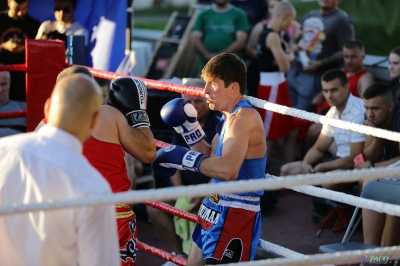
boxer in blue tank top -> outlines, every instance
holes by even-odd
[[[212,142],[211,146],[204,141],[205,134],[198,125],[197,116],[193,106],[179,99],[175,99],[167,103],[161,110],[161,116],[165,123],[181,134],[190,147],[190,151],[181,146],[170,146],[160,149],[157,153],[157,157],[152,166],[154,173],[159,177],[167,178],[173,175],[177,169],[200,172],[212,178],[212,183],[236,181],[265,178],[266,156],[267,149],[263,122],[258,112],[248,103],[244,99],[246,85],[247,71],[243,60],[234,54],[224,53],[212,58],[203,69],[201,78],[206,82],[204,93],[211,110],[221,111],[223,117],[216,128],[217,133]],[[263,190],[213,195],[201,205],[198,214],[200,218],[192,237],[193,241],[187,265],[219,264],[253,260],[259,240],[261,229],[260,200]]]

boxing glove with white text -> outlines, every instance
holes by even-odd
[[[109,94],[109,104],[113,106],[119,110],[125,115],[128,122],[131,126],[135,128],[144,127],[149,127],[150,123],[149,118],[146,111],[147,103],[147,89],[144,83],[140,80],[134,78],[128,77],[124,77],[122,78],[118,78],[112,81]]]
[[[205,138],[205,134],[198,121],[197,120],[197,112],[192,104],[188,103],[182,98],[176,98],[166,103],[162,108],[160,113],[163,120],[168,126],[174,127],[177,133],[181,134],[188,145],[192,146],[200,141]]]
[[[171,145],[160,149],[157,152],[156,158],[152,165],[153,172],[159,177],[168,178],[175,174],[176,170],[188,170],[196,172],[199,172],[200,162],[207,157],[203,154],[198,152],[192,151],[184,147],[175,145]]]

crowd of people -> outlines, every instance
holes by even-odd
[[[365,48],[361,40],[355,40],[351,18],[338,7],[340,0],[319,0],[319,10],[310,11],[298,24],[294,6],[285,0],[236,1],[212,0],[211,6],[198,13],[191,35],[193,47],[199,56],[198,77],[189,79],[185,85],[204,88],[205,98],[185,94],[166,103],[160,111],[163,122],[174,129],[172,145],[156,150],[147,111],[147,89],[143,82],[134,78],[120,78],[110,82],[94,78],[86,68],[77,66],[67,68],[59,74],[52,94],[44,106],[45,116],[33,133],[19,134],[26,132],[26,118],[0,120],[0,168],[0,204],[35,203],[47,199],[66,199],[128,191],[134,188],[143,164],[151,164],[155,176],[168,180],[171,186],[183,186],[265,178],[271,156],[280,152],[284,163],[280,169],[280,176],[391,166],[400,159],[399,143],[254,108],[245,99],[246,94],[271,102],[358,124],[400,132],[400,46],[389,52],[389,73],[392,80],[389,84],[375,81],[375,77],[364,68]],[[0,251],[0,264],[18,263],[25,265],[76,264],[85,265],[135,265],[137,242],[136,216],[131,204],[121,204],[87,207],[0,217],[0,231],[6,247]],[[203,198],[179,198],[165,203],[199,215],[199,223],[195,224],[180,220],[151,207],[146,208],[151,222],[176,255],[188,258],[188,265],[219,264],[253,260],[261,231],[261,200],[264,190],[249,192],[213,195]],[[72,17],[77,5],[76,0],[54,0],[55,21],[37,22],[27,14],[30,0],[8,0],[9,10],[0,14],[0,64],[24,63],[24,40],[28,38],[45,39],[62,39],[71,34],[83,35],[88,43],[88,32]],[[379,246],[384,233],[384,246],[398,245],[400,241],[400,218],[363,210],[364,243]],[[0,112],[25,109],[25,84],[18,74],[0,71]],[[328,213],[316,226],[322,229],[332,227],[332,232],[341,232],[347,229],[354,207],[327,200]],[[322,185],[330,190],[359,194],[367,182]],[[354,159],[361,154],[364,161],[356,165]],[[259,6],[263,7],[264,16],[260,15]],[[17,252],[31,256],[18,256]]]

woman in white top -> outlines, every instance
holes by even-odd
[[[56,21],[52,21],[48,20],[43,22],[39,28],[36,39],[48,39],[49,34],[52,34],[53,32],[57,32],[66,36],[73,35],[81,35],[85,36],[85,44],[87,47],[89,36],[89,34],[85,27],[78,22],[74,20],[73,15],[76,9],[77,0],[55,0],[54,13]]]

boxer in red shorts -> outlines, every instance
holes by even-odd
[[[147,99],[147,89],[142,81],[132,78],[127,77],[114,80],[111,84],[109,105],[101,105],[99,119],[90,139],[83,144],[83,153],[90,163],[106,178],[110,185],[113,192],[124,192],[130,189],[131,183],[128,178],[126,165],[124,159],[125,151],[143,163],[151,163],[155,158],[156,152],[153,135],[149,128],[150,124],[146,111]],[[121,265],[135,265],[136,255],[136,216],[131,209],[131,205],[121,203],[116,205],[116,213],[120,247],[120,257]],[[76,73],[84,73],[92,76],[86,68],[74,66],[63,70],[57,78],[58,79],[69,74]],[[39,125],[36,130],[43,124],[46,123],[45,118]]]

